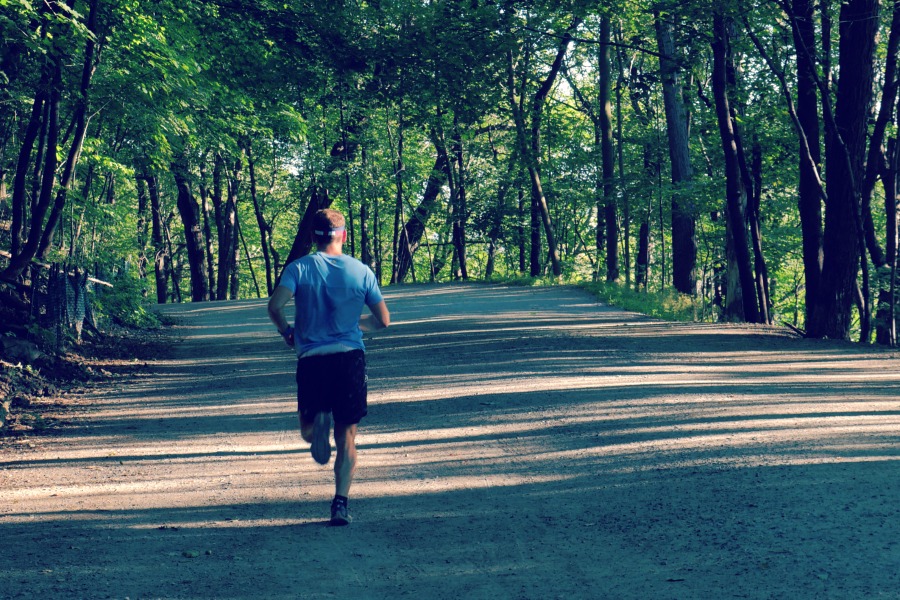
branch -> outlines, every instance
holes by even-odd
[[[827,203],[827,195],[818,167],[813,159],[807,137],[795,109],[791,93],[788,87],[784,73],[778,69],[771,57],[762,44],[757,35],[753,32],[747,19],[743,17],[744,26],[755,47],[778,80],[785,99],[790,117],[797,131],[801,145],[802,157],[807,163],[808,167],[814,175],[821,198]]]

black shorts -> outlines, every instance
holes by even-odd
[[[367,375],[365,354],[361,349],[345,352],[305,357],[298,360],[296,377],[298,388],[298,410],[305,421],[312,421],[317,412],[331,412],[336,423],[347,425],[357,424],[367,413]]]

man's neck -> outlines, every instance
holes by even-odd
[[[330,244],[324,247],[320,247],[316,250],[320,253],[326,254],[332,256],[342,255],[342,244],[337,244]]]

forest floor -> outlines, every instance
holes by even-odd
[[[900,598],[900,359],[896,353],[847,343],[803,340],[780,328],[666,323],[603,306],[578,289],[457,285],[396,287],[385,290],[394,325],[367,338],[371,411],[359,430],[359,472],[351,493],[352,525],[332,528],[326,523],[333,484],[332,468],[314,464],[296,429],[293,357],[269,324],[263,300],[163,307],[177,323],[167,330],[172,351],[127,376],[112,378],[60,405],[63,427],[0,439],[0,598],[318,598],[541,599]]]

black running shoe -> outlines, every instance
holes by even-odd
[[[344,526],[350,524],[351,520],[346,503],[335,499],[332,503],[331,508],[331,517],[330,524],[333,526]]]
[[[331,455],[330,435],[331,423],[331,414],[326,412],[320,412],[316,414],[314,424],[313,439],[311,445],[311,453],[315,461],[320,464],[324,465],[328,463]]]

